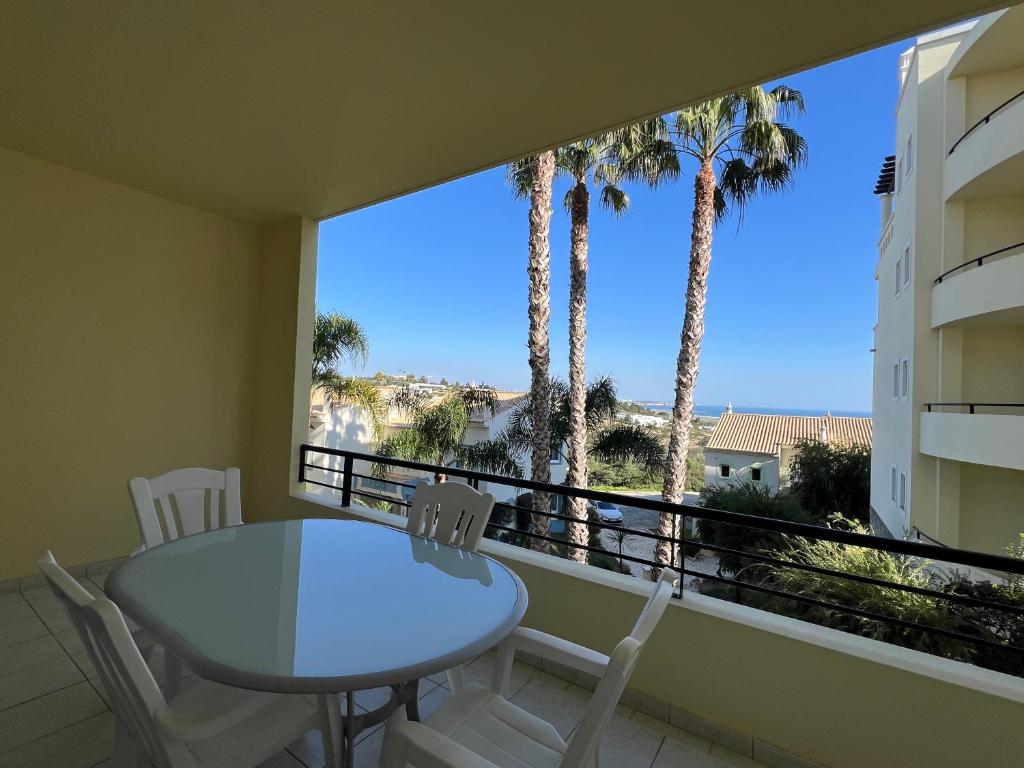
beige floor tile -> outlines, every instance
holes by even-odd
[[[426,720],[451,696],[451,692],[446,688],[442,686],[434,686],[432,690],[428,691],[425,695],[421,696],[418,702],[419,715],[421,721]]]
[[[320,730],[311,730],[287,746],[287,751],[307,766],[319,768],[325,764],[323,747]]]
[[[22,599],[18,601],[13,601],[6,605],[0,605],[0,626],[5,626],[20,621],[36,618],[36,614],[28,603]]]
[[[22,590],[21,594],[25,600],[34,606],[41,605],[55,605],[59,606],[59,602],[53,592],[48,585],[43,584],[29,589]]]
[[[88,682],[82,682],[31,700],[0,712],[0,752],[7,751],[55,732],[75,723],[85,720],[105,710],[106,706]]]
[[[516,694],[510,700],[522,709],[551,724],[563,738],[567,738],[582,716],[586,706],[585,701],[561,688],[554,687],[545,681],[533,679]]]
[[[62,632],[75,631],[72,623],[65,611],[41,612],[39,617],[52,634],[56,635]]]
[[[47,636],[49,631],[41,620],[34,615],[30,617],[13,621],[0,627],[0,647],[4,647],[17,644]]]
[[[380,754],[383,744],[384,728],[382,727],[377,729],[365,739],[356,744],[353,761],[355,768],[377,768],[380,758]]]
[[[616,713],[610,720],[601,740],[600,762],[601,768],[647,768],[652,765],[665,737],[657,731],[646,727],[640,723]]]
[[[670,735],[665,738],[653,764],[653,768],[712,768],[714,764],[710,755],[710,743],[698,737],[683,734],[678,738]]]
[[[38,697],[68,687],[85,679],[69,657],[62,656],[51,661],[25,668],[0,677],[0,711]]]
[[[113,715],[109,712],[105,712],[0,755],[0,766],[6,768],[89,768],[98,764],[110,756],[113,744]]]
[[[17,644],[0,648],[0,677],[15,672],[58,659],[65,655],[57,640],[51,636],[47,636]]]

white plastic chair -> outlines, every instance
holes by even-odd
[[[129,482],[129,491],[142,538],[142,548],[150,548],[184,536],[208,530],[242,524],[240,494],[240,472],[238,468],[229,468],[223,471],[198,468],[189,468],[172,471],[151,479],[136,477]]]
[[[495,495],[488,493],[482,493],[466,484],[449,482],[433,484],[424,482],[417,485],[410,501],[406,531],[410,533],[474,552],[477,551],[495,502]],[[451,691],[459,690],[464,686],[462,666],[458,666],[447,670],[447,677]]]
[[[410,502],[406,529],[408,533],[436,540],[440,542],[471,551],[477,550],[495,502],[495,497],[489,493],[482,493],[465,484],[447,482],[438,484],[422,483],[417,485]]]
[[[424,723],[404,721],[398,711],[387,724],[381,768],[533,768],[591,768],[599,764],[599,745],[601,736],[630,677],[643,646],[663,614],[679,577],[676,573],[666,568],[630,634],[620,642],[609,656],[535,630],[520,628],[499,645],[491,690],[472,684],[455,694]],[[567,744],[553,726],[505,699],[515,652],[522,650],[600,679],[589,705]]]
[[[251,768],[260,764],[308,731],[319,728],[318,707],[312,697],[255,692],[202,681],[168,703],[158,687],[130,635],[120,610],[108,599],[94,597],[66,573],[48,551],[36,560],[53,591],[64,605],[109,696],[115,719],[114,766],[154,765],[158,768]]]

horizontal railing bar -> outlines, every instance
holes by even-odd
[[[982,266],[989,258],[1017,249],[1024,248],[1024,242],[1020,242],[1012,245],[1001,248],[968,260],[940,274],[933,282],[939,284],[948,276],[973,265]]]
[[[957,140],[948,151],[948,155],[952,155],[958,146],[979,127],[989,122],[994,115],[1024,95],[1024,90],[1011,97],[995,108],[974,124],[962,135]]]
[[[567,495],[615,503],[627,503],[631,507],[672,514],[676,516],[711,520],[722,523],[863,547],[988,570],[1024,575],[1024,561],[1004,556],[959,549],[938,547],[934,545],[900,539],[893,539],[867,534],[728,511],[589,490],[454,468],[449,468],[357,452],[326,448],[304,444],[306,450],[344,457],[348,456],[373,462],[433,472],[440,471],[452,475],[521,488],[528,488],[554,494]]]
[[[818,574],[868,584],[881,588],[917,594],[924,596],[985,608],[995,609],[1018,615],[1024,615],[1024,608],[984,600],[956,593],[945,593],[922,587],[901,584],[858,574],[832,570],[809,564],[796,562],[721,546],[697,542],[690,540],[690,544],[722,554],[729,554],[754,561]]]
[[[351,477],[354,477],[381,483],[398,486],[411,489],[415,489],[416,485],[400,482],[400,481],[385,479],[353,472]]]
[[[1003,651],[1024,654],[1024,648],[970,636],[955,631],[918,623],[877,613],[791,593],[757,584],[749,583],[712,574],[701,573],[684,568],[682,572],[686,575],[697,576],[732,585],[739,589],[748,589],[803,603],[860,617],[894,624],[908,628],[937,634],[961,641],[988,646]]]
[[[501,502],[496,502],[495,507],[500,506],[533,515],[537,514],[548,518],[583,524],[609,530],[626,530],[632,535],[678,545],[678,539],[651,532],[636,529],[624,528],[622,524],[618,524],[592,521],[588,518],[580,519],[558,513],[533,510],[532,508]]]
[[[392,504],[408,507],[410,503],[372,492],[353,489],[352,494],[355,497],[361,496],[365,497],[374,498]]]
[[[1024,403],[1006,403],[984,402],[927,402],[923,404],[928,408],[935,407],[996,407],[1019,408],[1024,408]]]
[[[488,527],[521,535],[525,537],[544,540],[575,549],[580,549],[605,555],[615,558],[619,557],[618,553],[601,548],[588,545],[574,544],[566,540],[547,535],[530,532],[494,523],[488,523]],[[664,564],[630,555],[623,554],[621,559],[628,559],[632,562],[640,563],[655,568],[665,568]]]

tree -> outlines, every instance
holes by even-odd
[[[546,417],[550,398],[548,389],[550,360],[549,331],[550,301],[550,230],[552,185],[555,168],[555,154],[550,150],[511,164],[508,168],[508,180],[516,197],[529,199],[529,258],[528,262],[529,290],[528,308],[529,328],[528,344],[531,373],[530,401],[535,428],[532,433],[531,476],[537,482],[548,482],[550,478],[550,439]],[[548,493],[536,492],[532,494],[532,506],[536,513],[532,518],[534,533],[547,537],[549,530],[549,518],[542,514],[550,511],[550,499]],[[531,548],[543,552],[550,552],[549,541],[531,536]]]
[[[708,273],[711,259],[713,226],[733,210],[740,214],[753,195],[781,191],[790,184],[795,169],[806,163],[806,142],[794,129],[779,121],[803,112],[803,99],[799,92],[782,84],[768,91],[759,86],[737,91],[676,112],[668,135],[679,155],[695,160],[698,167],[694,182],[694,199],[691,222],[691,242],[684,317],[680,338],[671,429],[663,488],[663,500],[677,504],[682,500],[686,474],[686,464],[705,315]],[[659,176],[647,165],[637,162],[630,174],[656,184]],[[668,564],[671,549],[668,543],[660,540],[656,547],[656,561]],[[674,515],[661,516],[659,534],[671,537]]]
[[[619,165],[619,158],[634,132],[642,130],[640,125],[607,133],[562,147],[555,152],[556,174],[566,176],[572,181],[563,203],[570,216],[569,363],[568,414],[569,423],[565,441],[568,449],[566,483],[571,486],[587,488],[588,423],[585,409],[586,391],[585,351],[587,324],[586,316],[589,231],[590,183],[600,188],[600,205],[617,217],[624,215],[630,206],[629,197],[619,184],[622,174]],[[584,545],[587,539],[587,509],[585,500],[575,497],[567,497],[566,515],[571,518],[567,531],[570,544]],[[569,547],[570,558],[585,563],[587,554],[583,548]]]
[[[476,446],[463,446],[466,430],[473,415],[480,412],[494,414],[497,402],[494,390],[486,387],[466,387],[449,389],[441,396],[404,387],[394,391],[390,405],[411,418],[411,426],[396,431],[383,440],[377,451],[379,455],[445,466],[457,461],[474,468],[516,476],[521,473],[512,453],[493,441]],[[375,473],[382,474],[386,464],[375,465]],[[436,480],[441,481],[445,479],[439,471]]]
[[[797,497],[803,509],[822,520],[835,512],[866,527],[870,526],[870,448],[862,445],[836,445],[815,440],[804,440],[797,443],[796,451],[789,465],[790,489]]]
[[[377,388],[367,380],[342,375],[337,368],[344,360],[355,366],[365,365],[369,348],[368,341],[362,328],[355,320],[335,312],[324,313],[317,310],[315,318],[313,346],[311,390],[322,392],[331,408],[341,403],[362,407],[369,416],[373,439],[379,439],[384,433],[387,407]]]

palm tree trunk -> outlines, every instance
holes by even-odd
[[[532,433],[531,460],[532,479],[541,482],[550,482],[550,383],[549,374],[550,358],[549,335],[550,300],[550,251],[549,234],[552,211],[551,199],[555,160],[554,152],[546,151],[530,159],[533,166],[529,216],[529,262],[528,266],[529,286],[529,359],[531,370],[530,400]],[[534,512],[550,512],[550,495],[544,492],[534,491],[531,495]],[[545,536],[549,534],[549,518],[542,514],[532,514],[530,523],[534,533]],[[530,537],[530,547],[538,551],[550,552],[548,540]]]
[[[569,305],[569,419],[567,485],[585,488],[588,482],[585,363],[588,250],[589,224],[589,192],[584,178],[577,181],[572,191],[571,206],[570,292]],[[567,497],[567,516],[574,520],[568,524],[569,557],[577,562],[587,563],[587,550],[580,547],[589,543],[586,500],[576,497]]]
[[[691,246],[684,321],[680,338],[680,348],[678,356],[671,432],[663,488],[663,500],[674,503],[682,502],[686,475],[686,459],[692,422],[694,390],[697,380],[706,306],[707,280],[710,262],[714,217],[714,199],[716,180],[712,163],[704,162],[695,180],[694,205],[692,217]],[[659,523],[659,534],[666,536],[676,535],[676,516],[662,513]],[[667,541],[657,541],[655,559],[658,563],[671,564],[672,548]]]

